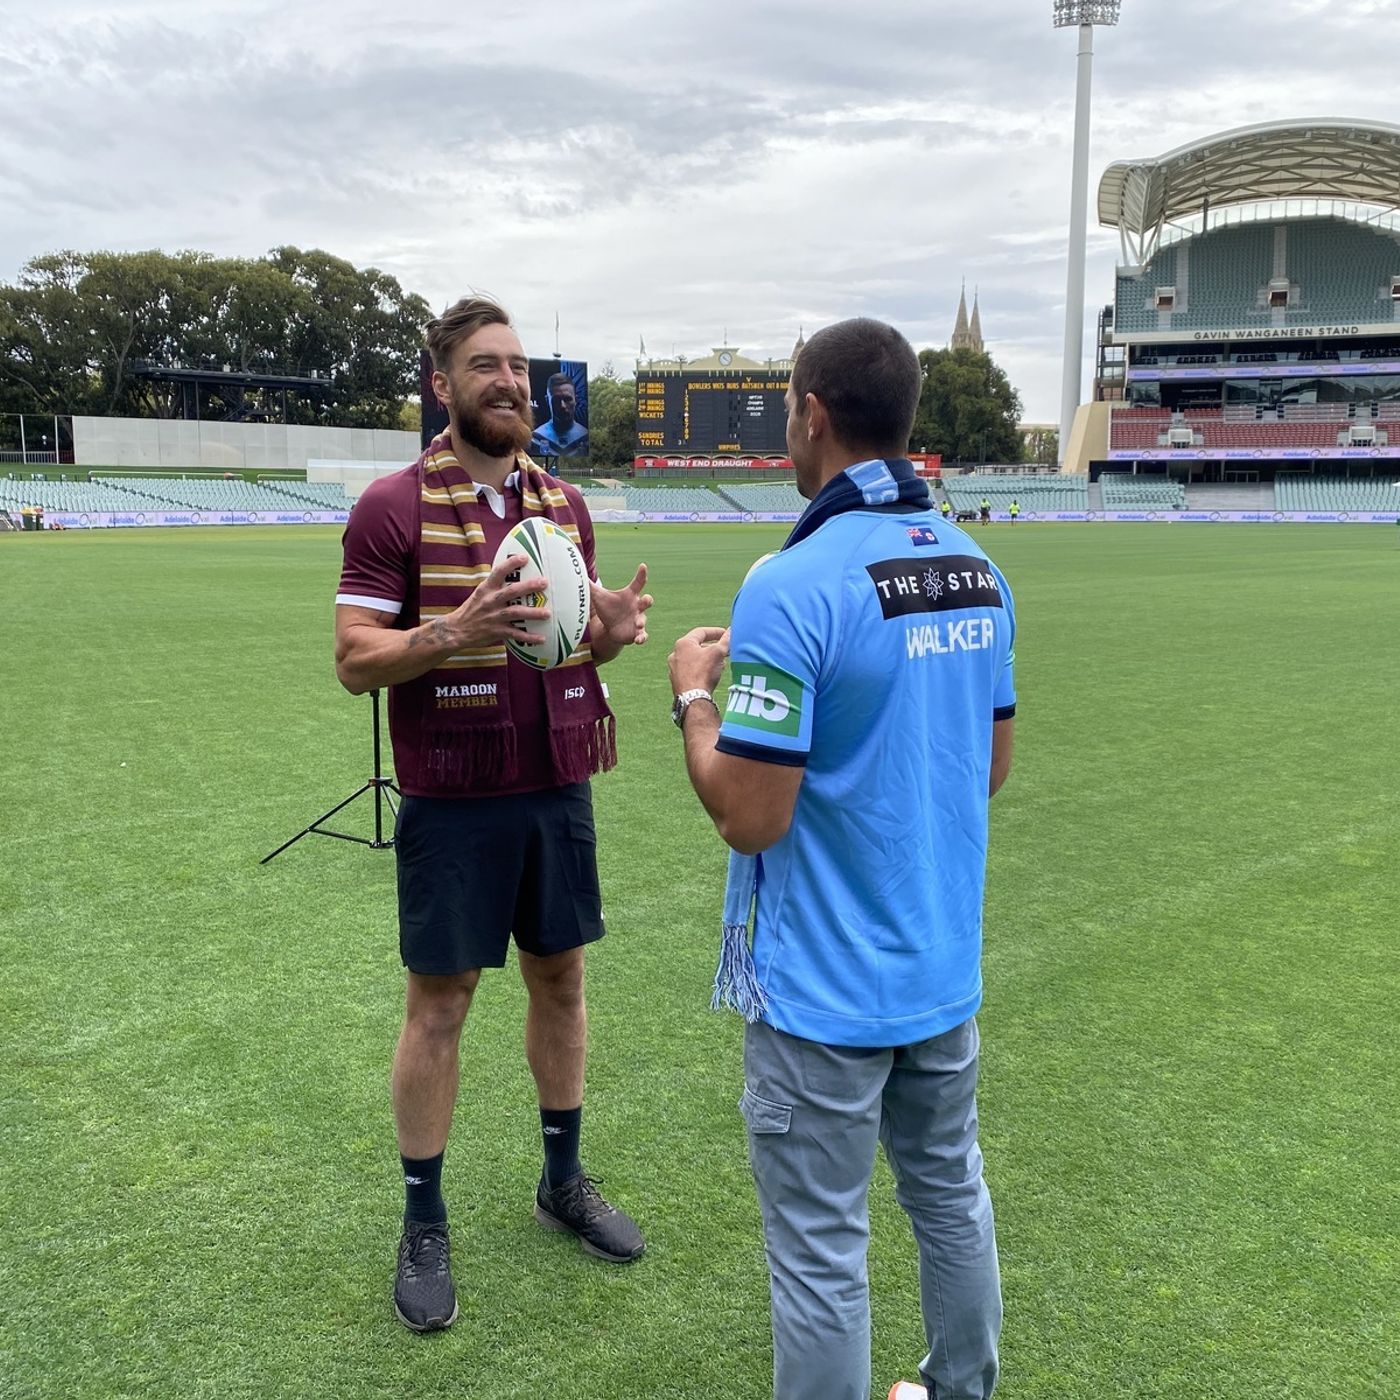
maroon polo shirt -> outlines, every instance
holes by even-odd
[[[403,631],[419,626],[420,477],[418,463],[373,481],[356,501],[343,537],[344,561],[336,601],[396,613],[394,626]],[[480,797],[532,791],[559,786],[551,759],[542,674],[507,654],[506,671],[511,718],[517,732],[518,770],[506,785],[464,789],[459,796]],[[389,725],[397,782],[404,794],[444,796],[440,787],[425,788],[418,780],[423,756],[413,714],[396,705],[396,686],[389,687]],[[505,515],[500,519],[479,494],[473,516],[484,532],[486,558],[493,558],[509,530],[524,517],[519,489],[513,482],[504,492]],[[573,485],[548,478],[566,494],[578,527],[581,549],[590,578],[596,579],[595,546],[591,519],[581,494]]]

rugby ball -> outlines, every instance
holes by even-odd
[[[551,669],[569,658],[581,641],[590,614],[590,586],[582,554],[564,530],[544,516],[530,516],[509,530],[493,559],[493,569],[512,555],[525,555],[528,561],[521,571],[507,575],[507,582],[539,578],[548,586],[519,600],[524,606],[548,608],[550,617],[514,625],[519,632],[543,634],[545,641],[534,645],[508,638],[505,644],[509,652],[522,662],[538,670]]]

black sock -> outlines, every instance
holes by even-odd
[[[405,1220],[425,1224],[441,1224],[447,1221],[447,1210],[441,1191],[441,1177],[444,1153],[440,1153],[430,1159],[412,1159],[401,1155],[406,1194]]]
[[[544,1178],[546,1189],[554,1189],[582,1172],[579,1155],[579,1145],[582,1110],[580,1106],[570,1110],[540,1110],[545,1156]]]

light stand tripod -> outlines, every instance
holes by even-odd
[[[371,778],[352,794],[266,856],[259,863],[264,865],[306,835],[315,834],[367,845],[374,849],[391,849],[395,843],[393,833],[384,839],[383,806],[387,804],[391,817],[397,817],[397,807],[393,798],[403,796],[392,779],[381,775],[380,690],[370,690],[372,705],[374,770]],[[323,829],[321,824],[371,790],[374,794],[374,839]]]

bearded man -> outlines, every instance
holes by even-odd
[[[352,694],[387,687],[395,770],[404,798],[396,830],[400,952],[407,971],[406,1013],[393,1065],[392,1096],[407,1201],[393,1298],[398,1319],[417,1332],[449,1327],[458,1315],[441,1170],[458,1088],[460,1034],[483,968],[503,966],[512,936],[527,991],[526,1057],[537,1086],[545,1161],[533,1208],[541,1225],[574,1234],[591,1254],[619,1263],[639,1258],[645,1246],[635,1222],[605,1201],[581,1165],[579,1147],[586,1047],[583,948],[603,935],[589,777],[615,763],[614,721],[595,667],[646,639],[646,565],[619,591],[598,584],[591,521],[580,492],[543,472],[524,452],[532,433],[527,357],[503,307],[484,297],[459,301],[426,329],[435,391],[449,413],[449,426],[411,467],[372,482],[355,505],[344,538],[344,562],[336,605],[335,651],[338,678]],[[528,563],[523,554],[490,565],[508,531],[531,513],[546,516],[575,539],[592,581],[592,615],[580,649],[562,666],[540,673],[508,655],[505,640],[549,614],[520,600],[536,586],[529,578],[506,581]]]

